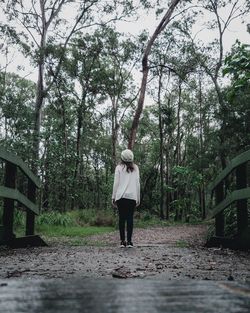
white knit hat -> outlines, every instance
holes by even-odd
[[[131,150],[127,149],[126,149],[122,151],[121,156],[122,161],[127,162],[133,162],[134,158],[133,152]]]

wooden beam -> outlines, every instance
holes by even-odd
[[[223,237],[224,235],[224,228],[225,224],[224,217],[224,213],[225,212],[221,211],[215,216],[215,232],[216,236],[220,236]],[[215,190],[215,194],[216,204],[220,204],[224,197],[224,185],[222,181],[220,184],[216,186]]]
[[[35,217],[34,211],[28,210],[26,216],[26,236],[34,235]],[[36,202],[36,188],[35,184],[31,181],[29,179],[28,186],[28,199],[34,203]]]
[[[7,242],[11,240],[15,237],[13,231],[14,211],[14,199],[11,197],[4,197],[3,212],[3,242]],[[17,170],[16,165],[13,164],[9,162],[6,162],[5,169],[4,185],[8,187],[4,187],[8,189],[9,190],[13,190],[10,188],[15,188],[16,182],[16,174]]]
[[[14,164],[19,167],[26,176],[33,181],[33,182],[39,189],[41,186],[41,182],[38,177],[33,174],[33,173],[29,168],[23,161],[21,158],[8,152],[4,149],[1,146],[0,148],[0,158],[10,163]]]
[[[212,219],[210,218],[216,217],[214,216],[222,211],[234,202],[239,200],[248,199],[250,198],[250,187],[234,191],[229,195],[221,202],[217,205],[210,211],[208,212],[207,219]]]
[[[238,234],[241,234],[245,228],[246,229],[248,226],[248,215],[247,198],[243,198],[245,199],[241,199],[237,200],[237,220]],[[237,167],[236,172],[236,183],[237,189],[247,188],[247,163],[244,163]],[[250,191],[249,193],[249,199],[250,197]]]
[[[38,206],[31,202],[29,199],[16,189],[9,188],[4,186],[0,186],[0,197],[7,198],[5,199],[9,199],[12,201],[17,200],[15,201],[19,201],[22,204],[28,209],[35,213],[35,214],[39,214],[39,210]]]
[[[228,165],[216,178],[209,186],[208,188],[209,190],[210,195],[211,193],[221,181],[227,177],[234,169],[240,165],[249,161],[250,161],[250,150],[247,151],[234,158]]]

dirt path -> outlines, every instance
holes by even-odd
[[[116,277],[143,277],[174,279],[200,279],[225,280],[250,281],[250,252],[242,252],[226,249],[202,247],[207,229],[203,224],[195,226],[180,226],[159,228],[141,229],[135,229],[133,239],[136,246],[130,249],[128,248],[122,249],[118,247],[119,240],[117,232],[99,236],[88,237],[88,246],[63,246],[59,244],[48,247],[12,250],[0,249],[0,278],[49,278],[86,277],[105,277],[109,278]]]

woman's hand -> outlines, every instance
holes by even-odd
[[[117,203],[116,205],[115,199],[112,199],[112,204],[113,208],[117,208]]]

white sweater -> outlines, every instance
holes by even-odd
[[[127,172],[126,167],[126,165],[124,165],[120,164],[116,166],[115,173],[113,188],[112,198],[116,201],[122,198],[131,199],[131,200],[135,200],[137,205],[141,204],[140,203],[140,185],[139,170],[138,166],[134,164],[134,171],[132,172]]]

